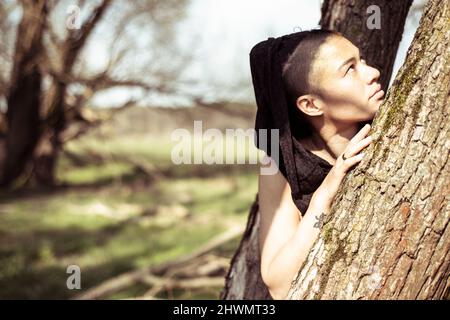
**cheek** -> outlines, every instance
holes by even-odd
[[[350,78],[344,78],[334,82],[334,83],[329,86],[330,90],[326,91],[326,96],[324,100],[326,101],[327,105],[332,106],[338,107],[344,105],[348,107],[350,105],[359,106],[364,103],[364,93],[363,88],[357,80]]]
[[[323,98],[327,109],[326,111],[329,117],[336,120],[344,121],[352,120],[350,121],[366,118],[368,110],[368,102],[365,96],[364,87],[359,82],[354,79],[343,79],[343,81],[335,82],[332,89],[328,90]]]
[[[364,85],[356,77],[349,77],[344,81],[342,81],[341,86],[342,94],[346,96],[349,101],[357,102],[361,102],[364,98]]]

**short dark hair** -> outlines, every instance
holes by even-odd
[[[311,128],[308,120],[305,114],[296,107],[296,99],[302,95],[309,93],[319,93],[321,88],[311,84],[308,80],[312,65],[319,49],[320,45],[324,43],[329,36],[342,36],[342,34],[336,31],[324,29],[314,29],[309,31],[306,37],[301,40],[282,67],[282,73],[283,83],[285,87],[290,113],[297,121],[296,125],[291,126],[295,134],[301,137],[309,135]]]

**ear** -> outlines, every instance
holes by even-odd
[[[323,110],[321,107],[320,101],[317,98],[310,94],[306,94],[308,95],[304,95],[297,98],[296,103],[297,107],[304,113],[310,116],[319,116],[323,114]]]

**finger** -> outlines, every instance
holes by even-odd
[[[361,140],[367,135],[370,130],[371,127],[370,124],[366,124],[350,141],[351,143],[356,142]]]
[[[351,142],[356,142],[362,140],[368,133],[369,132],[371,127],[370,124],[366,124],[350,141]]]
[[[346,156],[349,155],[354,155],[358,154],[361,150],[367,147],[373,140],[372,136],[368,136],[360,141],[353,144],[354,145],[349,146],[349,150],[347,154],[346,152]]]
[[[344,159],[344,164],[349,168],[360,162],[364,157],[364,153],[360,153],[352,157],[350,157],[345,160]]]

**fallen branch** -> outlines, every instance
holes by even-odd
[[[141,281],[147,277],[147,281],[152,276],[163,274],[172,268],[175,268],[187,263],[194,259],[206,254],[242,234],[244,230],[244,226],[236,226],[214,238],[207,243],[196,250],[179,258],[162,264],[158,266],[143,268],[124,273],[102,283],[75,297],[74,299],[80,300],[89,299],[97,299],[101,297],[118,291],[136,282]]]
[[[196,289],[210,287],[223,287],[225,282],[224,277],[196,277],[198,278],[180,280],[176,279],[169,279],[161,282],[161,279],[158,279],[158,284],[153,286],[153,288],[148,291],[142,296],[139,298],[143,299],[150,298],[154,298],[161,290],[186,289]],[[146,283],[151,285],[154,283],[154,279],[149,279],[145,278]]]

